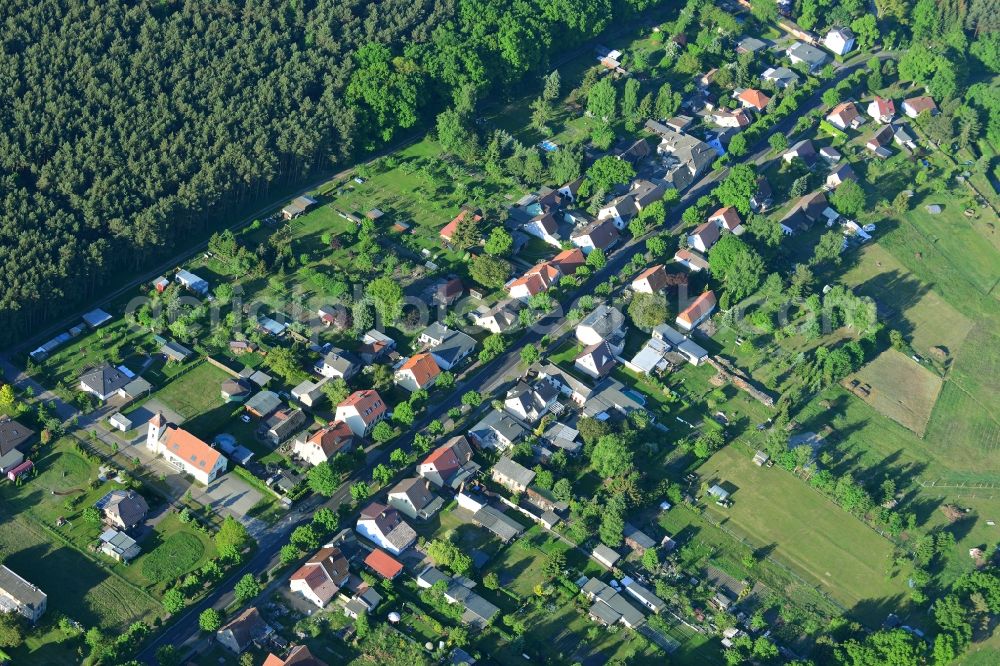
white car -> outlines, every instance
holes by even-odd
[[[245,423],[250,423],[251,419],[251,418],[248,414],[244,414],[240,416],[240,420]]]
[[[359,176],[353,177],[353,181],[358,184],[363,184],[365,183],[365,179]]]
[[[865,232],[867,233],[871,233],[875,231],[876,229],[876,225],[874,224],[867,224],[862,227]]]

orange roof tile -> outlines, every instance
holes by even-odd
[[[221,454],[196,436],[182,429],[170,425],[165,431],[164,442],[164,449],[180,459],[186,464],[207,473],[211,471],[220,459]]]
[[[387,579],[391,579],[398,575],[403,569],[403,565],[387,553],[377,547],[365,558],[364,563],[375,572]]]
[[[763,110],[767,105],[770,100],[770,98],[758,90],[749,88],[742,91],[739,96],[740,100],[759,110]]]
[[[713,309],[716,305],[716,298],[713,291],[707,291],[698,296],[689,306],[678,315],[678,317],[690,324],[700,319]]]
[[[410,371],[415,379],[417,386],[422,387],[426,386],[429,382],[439,375],[441,371],[431,354],[424,353],[411,356],[400,368],[401,371]]]

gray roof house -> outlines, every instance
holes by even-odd
[[[538,382],[533,386],[521,380],[511,389],[506,394],[504,405],[506,411],[529,423],[534,423],[541,419],[557,401],[560,392],[555,386],[548,382]]]
[[[106,400],[132,381],[133,377],[107,363],[106,363],[85,372],[80,376],[80,389],[94,395],[101,400]]]
[[[804,63],[808,66],[810,72],[816,71],[828,62],[830,58],[826,52],[822,50],[802,42],[797,42],[787,49],[786,53],[790,60],[793,64]]]
[[[584,348],[574,362],[576,368],[587,375],[594,378],[602,378],[609,374],[617,364],[615,350],[609,341],[601,341]]]
[[[262,643],[273,634],[273,630],[263,619],[255,607],[250,607],[245,610],[219,629],[216,633],[216,640],[222,645],[236,654],[242,653],[253,645]]]
[[[476,348],[476,342],[474,338],[460,331],[449,331],[438,344],[432,346],[429,351],[438,365],[443,370],[450,370],[470,354]]]
[[[265,418],[277,410],[282,404],[281,399],[276,393],[266,390],[262,390],[245,402],[245,408],[251,413],[260,418]]]
[[[108,525],[123,530],[131,529],[144,520],[149,510],[148,504],[142,496],[133,490],[112,490],[100,499],[94,506],[102,512],[103,520]]]
[[[491,478],[496,482],[513,492],[523,492],[531,484],[535,477],[535,472],[523,466],[510,458],[505,456],[500,458],[491,470]]]
[[[24,459],[24,451],[29,440],[33,438],[35,434],[33,430],[6,416],[0,415],[0,474],[4,474],[22,463]]]
[[[748,36],[739,41],[736,49],[738,53],[755,53],[766,47],[767,45],[763,40]]]
[[[305,426],[307,418],[302,410],[298,409],[291,410],[279,410],[272,414],[267,420],[268,429],[266,435],[267,440],[274,445],[278,445],[289,439]]]
[[[486,448],[496,448],[500,450],[507,449],[528,433],[527,429],[515,420],[511,415],[493,409],[486,416],[469,431],[469,437],[480,446]]]
[[[324,377],[331,378],[342,378],[346,380],[351,378],[359,372],[362,366],[360,360],[352,354],[342,349],[334,348],[325,355],[315,366],[315,370]]]
[[[761,76],[763,80],[774,84],[776,88],[783,89],[790,85],[797,85],[799,81],[799,75],[792,70],[784,66],[780,66],[776,68],[769,68],[764,71]]]
[[[136,541],[131,537],[125,533],[113,528],[108,528],[99,536],[101,552],[120,562],[127,562],[133,559],[140,554],[141,550]]]
[[[437,513],[443,506],[443,499],[431,492],[428,481],[420,477],[414,477],[401,480],[388,491],[388,505],[398,510],[410,518],[425,520]]]
[[[613,568],[621,556],[617,551],[603,544],[599,544],[591,551],[591,558],[609,569]]]
[[[631,548],[636,551],[643,552],[648,549],[655,548],[656,542],[646,534],[630,523],[626,522],[624,526],[623,534],[625,543]]]
[[[662,140],[657,149],[658,153],[665,156],[664,162],[667,172],[661,179],[668,185],[679,190],[685,189],[702,173],[714,163],[718,156],[714,149],[706,143],[692,136],[675,131],[654,120],[650,120],[645,125],[646,129],[660,135]]]
[[[629,628],[634,628],[644,623],[645,616],[612,587],[595,578],[590,578],[580,591],[594,603],[589,612],[590,617],[599,623],[610,626],[619,622]]]
[[[33,623],[37,622],[45,611],[47,603],[47,595],[40,589],[27,581],[4,565],[0,565],[0,612],[16,612],[25,617]]]
[[[491,532],[505,543],[522,533],[524,529],[522,525],[496,508],[485,503],[481,508],[474,513],[472,517],[474,522]]]
[[[625,591],[648,609],[658,614],[666,605],[665,601],[657,597],[652,591],[626,576],[622,581]]]
[[[613,306],[602,304],[583,318],[577,326],[575,332],[577,338],[583,345],[593,345],[606,341],[610,343],[613,349],[617,350],[623,345],[626,329],[625,318],[622,312]]]

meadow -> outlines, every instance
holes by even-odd
[[[923,435],[942,386],[941,377],[896,349],[888,349],[844,381],[856,381],[863,385],[871,386],[870,394],[861,398],[882,414],[901,424],[918,435]]]

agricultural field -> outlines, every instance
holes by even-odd
[[[709,504],[707,512],[728,528],[744,534],[755,544],[770,551],[772,555],[807,579],[816,583],[863,622],[878,626],[888,612],[899,609],[905,594],[905,582],[897,576],[887,580],[885,573],[891,564],[892,544],[786,471],[776,468],[756,467],[745,447],[731,446],[718,452],[699,469],[703,482],[722,483],[732,491],[733,506],[728,509]]]
[[[848,377],[845,382],[858,382],[861,386],[871,386],[868,395],[860,397],[878,411],[922,437],[942,386],[942,378],[918,363],[908,356],[894,349],[888,349],[853,375]]]

